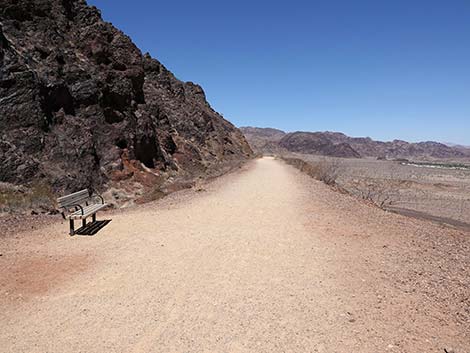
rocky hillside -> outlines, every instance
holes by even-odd
[[[88,6],[84,0],[2,0],[0,6],[0,174],[0,183],[27,184],[37,180],[46,181],[56,191],[72,191],[86,187],[105,188],[141,185],[141,195],[149,188],[176,178],[189,179],[202,176],[250,157],[252,152],[241,132],[211,108],[201,87],[190,82],[181,82],[159,62],[147,54],[143,55],[128,37],[109,23],[104,22],[97,8]]]
[[[252,148],[256,153],[267,154],[281,154],[287,152],[295,152],[338,157],[358,158],[361,156],[347,144],[342,143],[336,144],[333,143],[321,133],[301,132],[290,133],[288,134],[281,130],[269,128],[245,127],[240,128]]]
[[[279,142],[280,147],[292,152],[295,152],[311,154],[316,154],[335,157],[352,158],[359,158],[361,157],[351,146],[346,143],[334,143],[326,136],[322,133],[316,132],[295,132],[285,135]]]
[[[422,159],[435,159],[470,158],[470,149],[463,148],[460,146],[453,147],[437,142],[425,142],[413,143],[397,140],[386,142],[376,141],[369,138],[358,138],[350,137],[342,133],[334,132],[301,132],[285,133],[282,131],[273,129],[247,128],[241,128],[247,139],[254,149],[258,150],[263,153],[272,153],[273,150],[284,151],[331,156],[352,158],[369,157],[394,159],[399,158]],[[277,132],[274,134],[269,134],[271,130]]]
[[[368,137],[364,138],[356,138],[350,137],[342,133],[332,132],[324,132],[323,135],[327,137],[330,141],[336,144],[341,143],[347,143],[363,157],[394,158],[413,158],[417,159],[424,158],[448,159],[449,158],[463,158],[467,155],[462,151],[456,148],[450,147],[445,144],[431,141],[414,143],[398,140],[388,141],[390,142],[375,141]]]
[[[244,127],[240,127],[240,129],[245,136],[249,142],[251,147],[256,153],[272,154],[280,151],[279,141],[287,134],[284,131],[276,129],[270,128]]]

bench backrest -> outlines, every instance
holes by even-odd
[[[86,189],[61,197],[57,199],[58,207],[61,208],[67,208],[78,204],[80,205],[88,201],[89,197],[89,193],[87,189]]]

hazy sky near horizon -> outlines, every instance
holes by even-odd
[[[405,0],[383,1],[372,0],[290,1],[245,0],[233,1],[149,1],[139,0],[129,1],[87,0],[102,10],[103,18],[128,34],[140,49],[158,59],[181,80],[199,83],[204,89],[211,105],[237,126],[275,127],[288,131],[340,131],[353,136],[369,136],[376,139],[433,140],[470,145],[470,1]]]

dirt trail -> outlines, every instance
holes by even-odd
[[[47,228],[0,240],[0,306],[0,351],[7,352],[309,352],[441,352],[452,347],[455,352],[470,353],[469,277],[469,235],[381,211],[333,191],[277,160],[264,158],[253,162],[241,172],[223,177],[208,186],[205,192],[174,195],[167,200],[130,211],[100,215],[113,221],[94,237],[68,237],[66,223],[56,223]]]

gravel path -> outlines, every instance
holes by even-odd
[[[98,217],[112,219],[111,223],[93,237],[67,237],[67,224],[59,221],[45,228],[0,239],[0,307],[0,351],[7,352],[320,352],[442,352],[446,349],[464,353],[470,352],[469,271],[469,234],[378,210],[332,190],[277,160],[264,158],[252,162],[241,171],[225,176],[206,186],[206,191],[179,193],[159,202],[123,212],[103,213]]]

